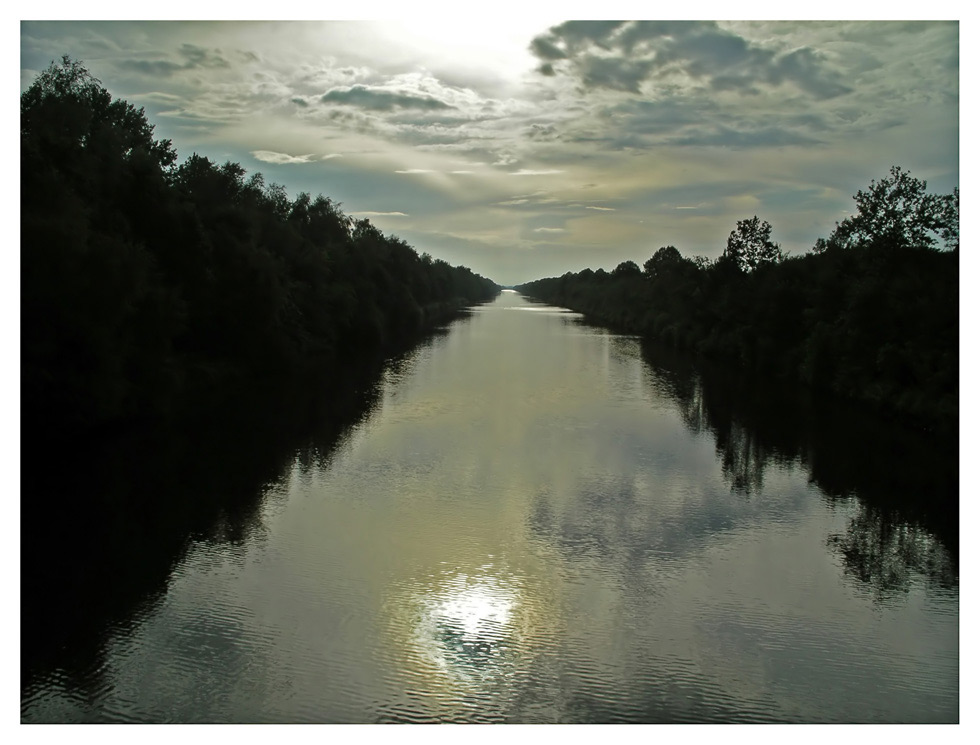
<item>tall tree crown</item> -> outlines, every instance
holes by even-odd
[[[926,192],[927,182],[915,178],[897,166],[892,166],[888,177],[878,181],[873,180],[867,190],[860,190],[854,197],[858,213],[836,224],[835,230],[828,239],[818,241],[815,248],[818,253],[829,248],[850,248],[875,245],[882,246],[932,248],[942,241],[945,248],[954,250],[959,244],[959,199],[958,188],[948,195],[930,194]]]
[[[733,259],[743,272],[755,270],[761,265],[780,261],[784,257],[778,245],[771,240],[771,234],[772,226],[768,221],[760,220],[757,215],[752,218],[738,221],[735,229],[730,233],[723,256]]]

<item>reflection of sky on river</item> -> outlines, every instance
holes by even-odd
[[[580,316],[506,296],[409,361],[384,392],[381,415],[367,424],[355,453],[330,479],[350,480],[376,521],[368,528],[376,545],[393,541],[400,547],[384,604],[393,663],[406,665],[395,678],[440,694],[442,718],[462,717],[458,706],[449,706],[453,691],[469,690],[486,710],[520,712],[529,684],[525,672],[536,669],[537,685],[559,702],[538,713],[545,720],[562,716],[562,687],[578,677],[579,693],[591,691],[593,709],[658,718],[666,709],[649,710],[651,691],[685,691],[703,700],[688,712],[694,718],[741,705],[772,713],[771,680],[795,660],[839,655],[856,658],[877,649],[881,656],[863,663],[873,678],[895,676],[889,626],[842,590],[839,567],[829,558],[825,538],[846,524],[848,513],[818,511],[819,491],[792,462],[769,467],[763,488],[750,496],[735,494],[721,472],[711,433],[692,434],[675,404],[658,396],[636,340],[581,325]],[[889,715],[866,710],[861,690],[868,677],[840,678],[828,665],[814,667],[781,714],[820,719],[821,711],[808,692],[819,680],[853,719]],[[615,702],[602,697],[617,690]]]
[[[481,721],[893,721],[949,719],[956,692],[957,600],[935,596],[914,581],[893,612],[844,576],[827,537],[846,532],[855,504],[828,505],[797,463],[775,463],[752,493],[735,493],[722,472],[711,432],[692,433],[674,402],[660,394],[635,340],[584,326],[578,316],[539,306],[531,313],[523,299],[507,293],[390,367],[374,414],[355,427],[327,463],[297,463],[264,512],[261,539],[235,548],[236,561],[209,559],[207,546],[197,546],[174,577],[169,599],[122,656],[114,694],[122,700],[136,689],[145,649],[171,647],[169,628],[201,629],[218,640],[198,639],[156,684],[189,701],[200,682],[227,675],[264,693],[259,710],[233,692],[207,710],[213,720],[370,722]],[[235,615],[227,629],[187,622],[210,603]],[[203,649],[213,656],[209,676],[190,674]]]

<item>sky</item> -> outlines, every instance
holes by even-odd
[[[959,23],[935,21],[568,21],[595,13],[567,16],[544,10],[449,17],[430,14],[403,20],[285,22],[26,22],[20,22],[20,90],[51,62],[66,53],[84,64],[112,94],[144,108],[157,136],[172,139],[181,161],[195,152],[220,163],[231,160],[296,193],[324,194],[354,218],[365,218],[423,251],[508,285],[590,267],[610,270],[625,259],[642,263],[663,245],[674,245],[685,255],[720,256],[737,221],[757,215],[773,225],[772,237],[790,254],[803,254],[854,210],[853,195],[899,164],[940,194],[959,186]],[[656,9],[635,5],[633,17]]]

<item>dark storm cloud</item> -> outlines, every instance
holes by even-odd
[[[397,108],[406,109],[436,110],[455,108],[433,97],[394,92],[387,90],[371,88],[361,85],[355,85],[349,88],[337,88],[329,91],[320,98],[324,102],[346,104],[374,111],[390,111]]]
[[[792,84],[816,98],[827,99],[849,92],[841,77],[816,50],[806,47],[781,53],[752,43],[713,22],[568,22],[552,28],[532,41],[530,51],[543,63],[537,70],[546,76],[563,72],[580,81],[587,89],[608,89],[637,93],[644,81],[679,74],[717,90],[730,90],[755,93],[761,85]]]

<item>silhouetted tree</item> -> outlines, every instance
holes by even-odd
[[[854,196],[858,213],[838,223],[829,239],[819,239],[813,250],[819,252],[835,248],[852,248],[862,246],[882,246],[890,248],[913,247],[934,247],[940,238],[947,249],[959,248],[959,201],[958,188],[948,195],[927,194],[927,182],[915,178],[897,166],[892,166],[889,177],[878,181],[872,181],[867,191],[861,190]]]
[[[680,265],[685,261],[677,248],[672,245],[668,245],[660,248],[653,256],[644,263],[643,268],[645,273],[650,276],[654,277],[669,271],[674,268]]]
[[[672,245],[661,248],[644,265],[644,275],[583,271],[524,284],[517,289],[548,302],[577,310],[598,321],[703,355],[731,361],[751,372],[803,382],[907,416],[918,425],[948,432],[955,431],[958,405],[958,256],[956,251],[935,251],[914,246],[906,237],[895,246],[883,238],[854,241],[850,250],[827,250],[786,258],[771,239],[771,225],[755,217],[739,222],[718,260],[686,259]],[[931,202],[933,234],[955,243],[958,233],[958,191]],[[920,186],[897,174],[906,193],[921,193]],[[916,209],[914,200],[896,202],[885,211]],[[824,245],[845,246],[844,231],[837,231]],[[894,225],[916,224],[915,220],[892,216]],[[865,213],[874,199],[861,198]],[[868,219],[852,224],[878,224]]]
[[[753,271],[763,264],[779,262],[783,256],[777,244],[771,240],[771,232],[772,228],[769,222],[760,220],[757,215],[752,218],[738,221],[735,229],[730,234],[724,254],[734,259],[741,271]]]
[[[640,267],[633,261],[629,260],[620,263],[612,272],[613,276],[619,277],[630,276],[639,276],[641,273]]]
[[[169,140],[156,140],[142,110],[112,96],[80,63],[66,57],[51,65],[21,96],[22,401],[25,423],[47,432],[84,431],[121,421],[166,415],[176,407],[215,396],[231,381],[296,372],[315,361],[330,361],[360,350],[373,354],[403,342],[467,304],[489,300],[500,288],[466,268],[421,258],[407,243],[381,233],[366,220],[354,222],[327,198],[301,193],[291,201],[285,189],[231,162],[219,165],[196,153],[179,165]]]

